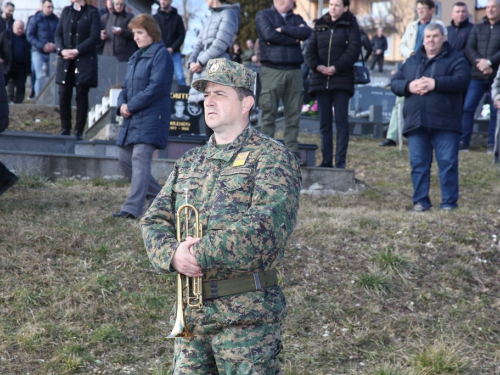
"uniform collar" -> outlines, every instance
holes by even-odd
[[[243,146],[247,143],[248,138],[255,133],[255,129],[250,125],[248,125],[241,134],[237,136],[235,140],[229,144],[223,150],[219,150],[215,147],[214,143],[215,139],[213,134],[207,144],[208,152],[207,158],[212,159],[218,159],[223,160],[228,163],[238,151],[239,152]]]

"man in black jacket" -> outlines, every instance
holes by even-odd
[[[0,32],[1,32],[7,29],[12,30],[13,25],[14,21],[13,15],[15,8],[14,4],[10,2],[6,2],[4,6],[2,14],[0,18]]]
[[[280,100],[283,101],[285,117],[285,129],[284,138],[285,144],[298,158],[302,166],[306,162],[299,156],[298,141],[300,110],[302,105],[303,91],[303,83],[301,69],[303,59],[300,42],[305,40],[310,36],[312,31],[307,25],[301,16],[293,13],[295,0],[275,0],[270,8],[259,11],[256,16],[256,25],[259,39],[260,59],[262,66],[260,75],[261,85],[261,93],[259,99],[259,105],[262,110],[262,122],[261,131],[268,136],[274,137],[275,129],[275,121]]]
[[[462,92],[466,91],[470,76],[470,66],[463,54],[454,50],[446,41],[445,28],[437,23],[430,23],[424,31],[423,47],[405,61],[391,82],[391,89],[398,96],[405,96],[403,134],[408,137],[413,188],[413,212],[421,212],[429,210],[431,206],[429,195],[433,150],[438,165],[441,190],[441,211],[451,211],[456,209],[459,195],[458,156],[461,128],[460,124],[462,100]]]
[[[26,81],[27,75],[31,74],[31,63],[30,46],[26,38],[24,31],[24,22],[20,20],[16,20],[13,25],[12,30],[8,29],[0,33],[0,52],[2,65],[5,75],[5,80],[8,90],[9,101],[15,103],[21,103],[24,101]]]
[[[178,85],[186,85],[183,69],[182,57],[180,51],[180,49],[184,41],[185,35],[185,28],[182,18],[178,13],[176,8],[171,6],[173,0],[160,0],[160,6],[157,13],[153,16],[157,22],[162,32],[163,41],[171,55],[174,65],[174,73]]]
[[[387,43],[387,38],[383,34],[383,27],[378,27],[376,35],[373,36],[371,41],[374,51],[370,68],[372,71],[377,63],[379,72],[383,72],[384,57],[384,53],[388,46]]]
[[[463,51],[465,48],[474,24],[469,21],[469,15],[468,11],[467,4],[463,2],[458,2],[453,5],[451,14],[452,20],[450,26],[447,27],[448,31],[448,41],[453,48],[458,51]]]
[[[472,66],[472,78],[465,98],[463,110],[462,125],[463,130],[460,148],[463,151],[468,151],[474,124],[474,117],[476,109],[481,99],[485,93],[489,92],[500,63],[500,4],[499,0],[488,0],[486,7],[486,16],[480,24],[476,24],[472,30],[465,50],[465,54]],[[492,154],[494,146],[494,138],[496,126],[497,113],[490,98],[488,102],[490,105],[490,118],[487,145],[487,152]]]

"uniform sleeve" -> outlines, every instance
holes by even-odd
[[[257,164],[250,207],[237,221],[228,223],[226,227],[216,231],[212,231],[199,242],[193,246],[194,254],[203,270],[215,268],[245,271],[263,270],[274,267],[283,258],[285,245],[296,223],[301,183],[300,168],[296,160],[290,152],[284,152],[280,155],[271,153],[263,157]]]
[[[179,244],[176,239],[175,224],[175,204],[173,187],[177,179],[177,167],[170,175],[161,191],[149,209],[143,216],[140,223],[143,239],[150,262],[157,271],[164,272],[176,272],[170,266],[171,260]]]

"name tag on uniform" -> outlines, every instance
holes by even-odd
[[[249,150],[248,152],[241,153],[237,155],[235,160],[233,164],[233,166],[242,166],[244,165],[249,154]]]

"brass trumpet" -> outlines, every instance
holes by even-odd
[[[176,319],[171,333],[167,336],[168,338],[189,337],[194,337],[187,327],[185,322],[184,303],[186,303],[190,308],[197,309],[201,308],[203,302],[202,289],[202,281],[201,277],[188,277],[179,273],[177,275],[176,315]],[[189,234],[189,218],[191,211],[195,217],[195,226],[193,230],[192,237],[197,238],[202,238],[202,227],[199,221],[199,214],[195,207],[188,203],[188,189],[184,187],[185,203],[176,211],[176,221],[177,241],[182,242]],[[184,238],[182,235],[182,229],[183,225],[182,221],[184,221]]]

